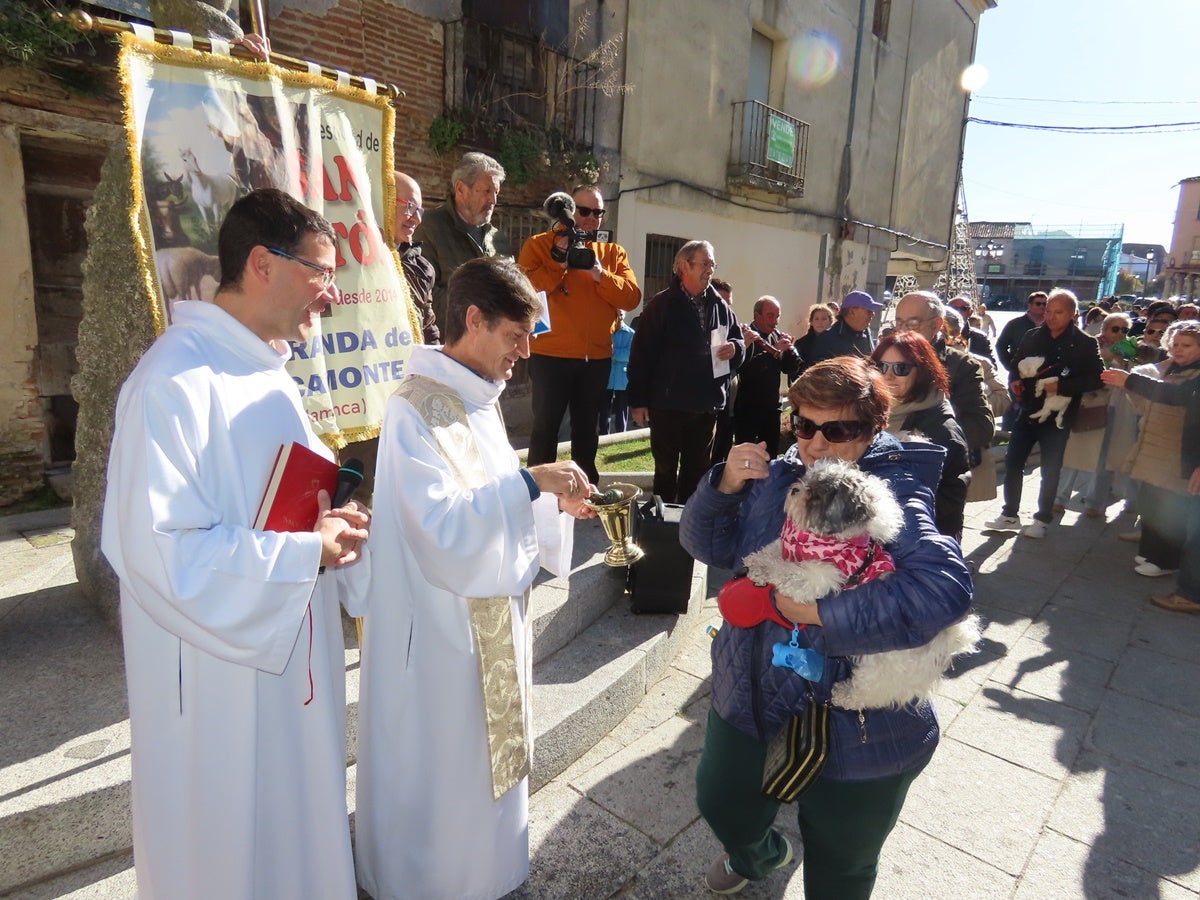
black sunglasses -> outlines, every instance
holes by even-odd
[[[915,369],[916,365],[915,363],[903,361],[890,363],[882,361],[873,361],[872,364],[885,374],[890,370],[898,377],[905,377]]]
[[[603,218],[606,209],[600,208],[593,208],[577,204],[576,209],[581,217],[589,217],[594,216],[597,218]]]
[[[1107,330],[1119,332],[1124,333],[1128,333],[1130,329],[1128,327],[1120,325],[1111,325],[1107,326]]]
[[[854,420],[828,421],[818,425],[808,418],[792,413],[791,420],[794,433],[798,439],[811,440],[819,430],[830,443],[841,443],[853,441],[861,438],[867,429],[866,423]]]
[[[1147,336],[1152,336],[1162,334],[1165,332],[1165,329],[1154,329],[1146,328],[1143,333]]]

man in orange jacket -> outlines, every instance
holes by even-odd
[[[570,241],[561,225],[528,238],[517,261],[537,290],[546,292],[551,330],[532,341],[529,371],[532,384],[533,422],[528,455],[529,466],[556,460],[558,432],[566,409],[570,409],[572,457],[594,484],[599,479],[595,461],[598,439],[598,415],[606,398],[612,348],[612,332],[618,310],[631,311],[639,305],[642,295],[624,249],[616,243],[588,241],[587,246],[595,252],[595,263],[591,269],[569,268],[565,257]],[[603,197],[595,187],[581,186],[573,191],[575,227],[594,235],[605,214]]]

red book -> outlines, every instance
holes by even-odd
[[[339,466],[333,462],[294,441],[290,446],[281,446],[274,463],[253,526],[254,530],[284,532],[296,532],[311,531],[316,523],[319,509],[317,495],[320,490],[325,490],[332,496],[336,488]]]

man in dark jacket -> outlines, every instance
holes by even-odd
[[[994,432],[994,418],[988,401],[982,367],[969,353],[947,345],[944,332],[945,319],[941,302],[937,295],[927,291],[918,291],[904,295],[896,306],[895,324],[898,331],[914,331],[925,337],[933,346],[949,377],[950,391],[948,398],[968,445],[973,460],[991,445]]]
[[[835,323],[813,339],[811,357],[804,360],[806,365],[843,355],[868,357],[874,349],[874,340],[869,330],[874,314],[885,307],[866,292],[854,289],[844,297]]]
[[[1079,407],[1082,394],[1100,388],[1103,367],[1096,339],[1082,331],[1075,323],[1078,315],[1078,300],[1071,291],[1056,289],[1049,295],[1043,324],[1026,332],[1011,360],[1010,389],[1021,401],[1021,409],[1014,423],[1007,453],[1002,514],[984,526],[987,530],[1020,531],[1025,537],[1042,538],[1050,521],[1071,424]],[[1019,514],[1025,464],[1035,444],[1040,446],[1042,476],[1037,511],[1031,524],[1022,529]],[[1072,398],[1060,427],[1054,415],[1038,422],[1030,417],[1040,411],[1047,398],[1055,394]],[[1035,377],[1020,378],[1020,361],[1033,357],[1043,357]]]
[[[436,275],[433,291],[433,304],[438,327],[444,329],[446,317],[446,287],[450,277],[461,264],[472,259],[506,254],[503,247],[497,247],[498,228],[490,223],[505,176],[505,169],[494,159],[480,152],[467,152],[451,175],[452,194],[443,205],[430,211],[415,232],[415,238],[423,243],[423,255],[434,267]]]
[[[433,306],[433,286],[436,279],[436,271],[432,263],[424,257],[421,243],[414,239],[414,231],[420,224],[424,214],[421,188],[415,180],[406,174],[396,171],[394,175],[396,198],[395,225],[395,236],[403,273],[410,290],[411,298],[421,323],[423,341],[427,344],[440,344],[440,334],[436,321]]]
[[[968,336],[968,348],[970,353],[985,357],[995,365],[996,359],[992,342],[984,332],[970,325],[970,319],[975,313],[972,302],[968,297],[960,295],[950,299],[946,305],[955,310],[962,316],[964,324],[963,334]]]
[[[675,256],[672,285],[652,298],[641,316],[631,348],[627,394],[633,420],[638,426],[650,425],[652,454],[655,462],[653,490],[667,502],[684,503],[710,465],[717,413],[726,406],[729,373],[739,367],[744,356],[744,341],[735,314],[710,284],[717,263],[712,245],[704,240],[687,242]]]
[[[402,272],[409,289],[411,299],[421,325],[422,339],[425,344],[440,344],[440,335],[433,310],[432,293],[435,276],[434,266],[423,256],[421,243],[414,240],[414,232],[420,223],[424,213],[421,188],[415,180],[402,172],[394,171],[393,176],[396,197],[394,231]],[[357,458],[363,463],[363,479],[352,495],[353,499],[368,507],[373,506],[373,493],[379,441],[377,436],[350,444],[338,454],[343,459]],[[407,317],[401,306],[393,305],[397,315]]]
[[[780,396],[781,376],[786,375],[790,381],[799,374],[802,362],[791,337],[779,331],[777,326],[781,313],[781,306],[775,297],[767,295],[760,298],[753,307],[753,323],[741,326],[746,344],[746,354],[737,376],[739,383],[733,418],[736,443],[765,443],[768,454],[773,458],[778,455],[781,435],[781,403]]]

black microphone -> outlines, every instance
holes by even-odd
[[[362,483],[364,475],[364,463],[359,459],[353,458],[346,461],[339,469],[336,486],[331,502],[331,508],[338,508],[344,505],[350,498],[355,489]]]
[[[560,191],[552,193],[544,202],[543,211],[547,217],[560,223],[572,229],[575,225],[573,217],[576,209],[576,205],[573,199],[569,194]]]

